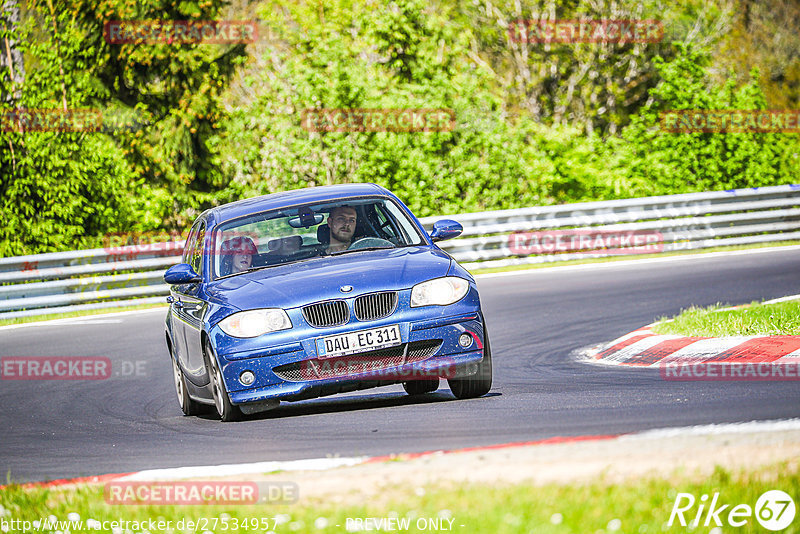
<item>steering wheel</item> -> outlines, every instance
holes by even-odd
[[[379,247],[391,248],[395,248],[396,245],[390,241],[385,239],[374,237],[364,237],[357,240],[351,244],[348,248],[348,250],[355,250],[364,248]]]

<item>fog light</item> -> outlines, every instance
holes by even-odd
[[[255,375],[250,371],[245,371],[240,374],[239,382],[246,386],[250,385],[255,381]]]
[[[473,337],[470,334],[464,333],[462,334],[461,334],[458,341],[459,341],[459,345],[463,348],[467,348],[472,345],[473,341]]]

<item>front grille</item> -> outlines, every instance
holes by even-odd
[[[334,300],[310,305],[302,307],[302,312],[304,317],[309,324],[315,327],[327,327],[345,324],[349,318],[349,313],[347,305],[344,300]]]
[[[354,312],[356,317],[361,321],[366,321],[379,319],[391,315],[397,306],[398,298],[397,292],[384,292],[365,295],[356,298],[354,304]]]
[[[347,369],[353,369],[352,375],[364,373],[363,369],[373,371],[395,367],[424,360],[433,355],[442,344],[442,340],[423,340],[388,348],[329,359],[314,359],[282,365],[274,368],[273,372],[282,379],[293,382],[297,382],[341,377],[349,375]]]

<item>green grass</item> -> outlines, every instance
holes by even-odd
[[[747,250],[770,247],[800,245],[800,241],[792,241],[761,243],[749,245],[725,246],[691,250],[649,254],[612,256],[601,258],[592,258],[563,261],[552,261],[541,263],[516,265],[492,268],[470,268],[470,274],[483,274],[555,267],[596,263],[606,263],[620,261],[677,256],[681,256],[742,250]]]
[[[755,302],[748,306],[736,309],[726,309],[720,304],[705,308],[692,307],[685,310],[679,315],[671,320],[664,319],[653,328],[656,333],[692,336],[706,336],[711,337],[745,335],[800,335],[800,301],[796,300],[769,304]]]
[[[102,486],[67,489],[23,489],[13,486],[0,492],[0,527],[2,520],[19,519],[31,521],[53,515],[59,520],[66,520],[70,514],[77,514],[82,519],[143,521],[149,519],[170,521],[229,518],[227,522],[268,518],[270,531],[278,532],[346,533],[347,519],[396,517],[410,519],[409,532],[431,531],[416,528],[419,518],[452,519],[452,532],[467,534],[479,533],[502,534],[621,533],[654,534],[664,532],[684,533],[690,531],[676,522],[670,528],[667,524],[677,493],[691,493],[697,498],[719,492],[718,505],[746,504],[753,508],[760,494],[771,489],[779,489],[796,498],[800,493],[800,475],[796,461],[758,470],[730,472],[719,468],[710,476],[690,476],[678,473],[669,477],[640,478],[620,483],[597,480],[590,483],[535,486],[525,484],[488,486],[475,484],[394,488],[371,499],[343,495],[344,504],[300,498],[296,504],[217,506],[161,506],[109,505],[104,502]],[[753,516],[744,527],[732,528],[726,525],[726,511],[722,516],[723,532],[765,532]],[[254,532],[253,528],[223,529],[201,528],[196,532]],[[782,534],[800,533],[800,520],[796,519]],[[705,527],[701,524],[694,532],[707,534],[713,526]],[[691,520],[697,511],[696,505],[684,515]],[[165,531],[154,529],[150,534],[160,534]],[[132,528],[132,534],[144,530]],[[44,528],[38,532],[54,532]]]
[[[57,319],[71,318],[126,311],[148,309],[160,307],[166,307],[166,304],[154,303],[156,304],[145,304],[120,307],[106,308],[87,310],[64,313],[58,313],[41,315],[29,317],[25,317],[6,319],[0,319],[0,326],[29,323]]]

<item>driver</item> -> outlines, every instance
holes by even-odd
[[[339,206],[331,209],[327,222],[329,227],[330,239],[329,246],[325,249],[328,254],[339,251],[346,250],[351,244],[355,232],[357,219],[357,212],[353,207],[347,206]]]

